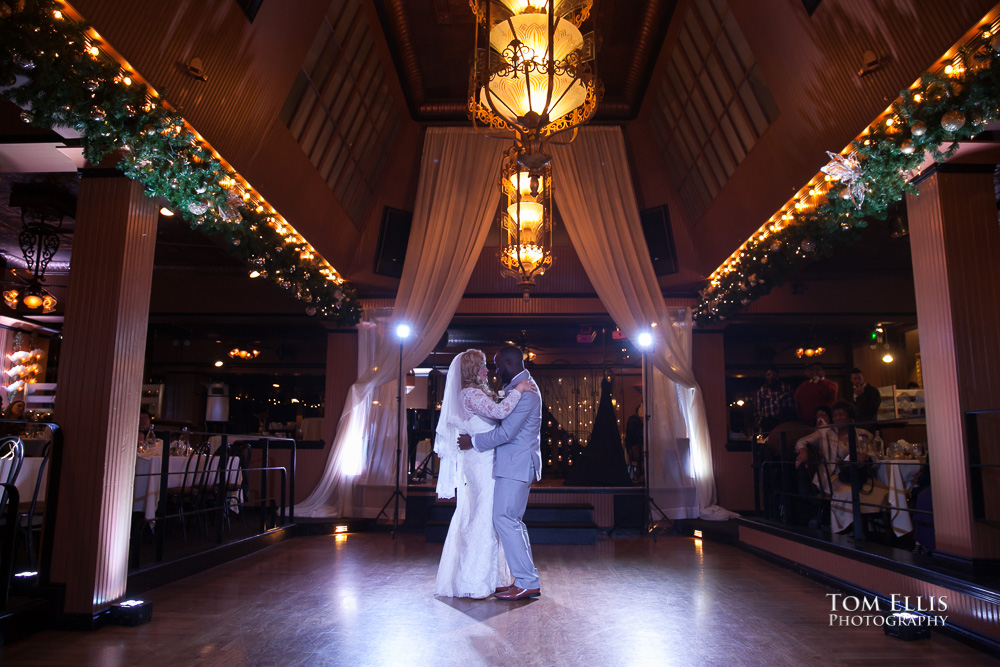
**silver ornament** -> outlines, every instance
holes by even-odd
[[[281,244],[277,244],[274,248],[275,252],[279,253],[283,252],[284,248],[285,247]]]
[[[17,66],[23,69],[27,70],[31,70],[35,68],[35,63],[29,58],[21,54],[15,54],[12,58],[13,63]]]
[[[96,107],[90,113],[91,119],[97,122],[102,122],[106,120],[106,114],[103,109]]]
[[[815,242],[809,239],[805,239],[801,242],[800,247],[803,252],[809,253],[814,251],[816,248]]]
[[[965,124],[966,120],[965,116],[961,111],[952,109],[944,114],[941,120],[941,125],[946,131],[955,132],[961,129]]]
[[[84,83],[84,87],[90,92],[95,92],[99,88],[99,84],[96,80],[90,79]]]
[[[311,317],[316,315],[317,311],[316,307],[310,306],[305,309],[305,313],[309,316]]]
[[[749,304],[751,301],[749,298],[745,297],[742,299],[741,300],[741,304],[745,306]]]
[[[26,111],[25,112],[21,112],[20,117],[21,120],[26,123],[31,123],[34,119],[33,115]]]
[[[925,135],[927,131],[927,124],[923,121],[917,121],[912,125],[910,129],[913,136],[920,137]]]
[[[909,155],[915,153],[915,148],[911,140],[907,139],[902,142],[900,146],[901,153]]]
[[[232,245],[237,247],[241,245],[241,239],[239,238],[234,238],[232,242]]]
[[[188,210],[193,214],[199,216],[204,214],[208,211],[208,206],[207,202],[201,201],[191,202],[188,206]]]
[[[771,251],[775,252],[781,249],[782,245],[782,241],[777,239],[776,239],[772,241],[770,248]]]

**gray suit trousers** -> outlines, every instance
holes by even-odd
[[[539,576],[533,562],[527,530],[522,520],[530,490],[530,483],[508,478],[498,477],[495,481],[493,515],[493,522],[503,548],[511,573],[515,579],[515,585],[524,589],[540,589]]]

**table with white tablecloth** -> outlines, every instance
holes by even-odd
[[[903,460],[885,459],[880,463],[878,471],[878,479],[889,488],[888,503],[891,508],[891,520],[894,532],[898,537],[913,531],[912,516],[908,510],[908,495],[921,466],[920,462],[907,462]]]

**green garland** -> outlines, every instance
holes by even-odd
[[[152,196],[162,196],[197,229],[225,237],[233,254],[247,262],[255,275],[272,281],[306,304],[306,312],[349,326],[356,324],[362,315],[354,288],[340,279],[326,262],[317,257],[310,245],[245,189],[236,173],[229,171],[185,125],[182,117],[168,107],[144,85],[132,82],[119,64],[102,52],[90,53],[89,26],[69,19],[52,0],[0,0],[0,93],[25,110],[21,119],[42,127],[70,126],[83,134],[84,156],[94,164],[113,152],[121,156],[117,166],[125,175],[142,183]]]
[[[926,72],[915,88],[902,91],[887,116],[872,124],[864,135],[851,144],[857,162],[849,177],[832,180],[828,191],[811,196],[818,204],[786,212],[782,218],[756,232],[732,259],[717,270],[692,314],[700,324],[723,319],[769,292],[807,264],[859,240],[860,230],[870,222],[886,221],[888,209],[907,193],[917,194],[916,188],[908,182],[928,152],[939,163],[954,155],[960,141],[970,139],[1000,117],[1000,36],[981,31],[960,49],[955,61],[957,68],[952,74]],[[940,146],[949,146],[943,153],[938,151]]]

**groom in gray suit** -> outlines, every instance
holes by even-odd
[[[541,416],[541,399],[538,393],[529,392],[523,394],[510,414],[493,430],[471,436],[462,433],[459,438],[459,447],[464,450],[474,448],[480,452],[496,449],[493,476],[495,480],[493,520],[499,539],[503,546],[509,568],[515,580],[512,586],[497,589],[495,596],[506,601],[540,596],[540,580],[533,562],[527,530],[522,520],[526,507],[532,481],[540,479],[541,471],[540,436]],[[493,358],[506,392],[523,380],[533,381],[523,365],[522,350],[511,345],[500,349]]]

